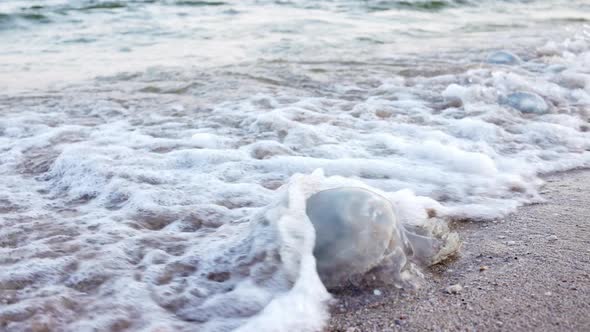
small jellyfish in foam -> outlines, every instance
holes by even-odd
[[[510,94],[499,101],[510,106],[524,113],[541,114],[546,114],[549,110],[549,106],[542,97],[534,93],[528,92],[519,91]]]
[[[517,65],[521,63],[522,61],[518,56],[510,52],[506,51],[498,51],[491,53],[487,58],[487,63],[493,64],[512,65]]]
[[[365,189],[345,187],[321,191],[308,198],[306,212],[316,230],[316,238],[314,252],[317,262],[318,274],[326,287],[331,288],[343,285],[348,281],[369,271],[377,266],[387,266],[392,283],[400,286],[404,284],[404,270],[410,256],[426,260],[437,253],[435,240],[408,232],[397,221],[392,205],[386,198]]]

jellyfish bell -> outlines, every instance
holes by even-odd
[[[487,57],[486,61],[491,64],[512,65],[517,65],[521,63],[522,61],[518,56],[510,52],[506,51],[497,51],[492,53]]]
[[[549,112],[549,106],[542,97],[534,93],[530,92],[520,91],[512,93],[507,96],[500,99],[500,103],[506,104],[519,111],[523,113],[534,114],[545,114]]]
[[[385,199],[366,190],[357,188],[340,188],[322,191],[311,196],[307,201],[306,212],[316,230],[316,238],[314,252],[317,262],[317,268],[321,279],[327,286],[340,283],[349,277],[364,273],[379,263],[388,248],[395,229],[395,216],[391,208]]]
[[[409,232],[398,222],[392,205],[385,197],[365,189],[344,187],[321,191],[308,198],[306,204],[306,212],[316,231],[314,254],[316,258],[318,275],[328,288],[336,287],[379,266],[386,267],[392,280],[401,280],[409,257],[426,260],[435,254],[435,243],[430,238]]]

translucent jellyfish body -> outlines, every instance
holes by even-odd
[[[515,65],[519,64],[522,62],[520,58],[516,55],[510,52],[506,51],[498,51],[490,54],[487,59],[487,62],[491,64]]]
[[[359,188],[336,188],[318,192],[307,199],[306,212],[316,231],[314,254],[317,261],[317,269],[323,283],[329,288],[338,286],[379,266],[388,270],[389,277],[393,283],[401,286],[404,282],[404,272],[408,263],[408,258],[419,260],[426,260],[435,255],[437,244],[433,239],[407,232],[397,220],[391,203],[385,198],[368,190]]]
[[[510,94],[504,99],[500,101],[524,113],[541,114],[547,113],[549,111],[549,107],[545,101],[542,97],[534,93],[528,92],[519,91]]]

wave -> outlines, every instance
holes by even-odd
[[[475,65],[460,52],[461,61],[422,58],[418,68],[415,61],[395,65],[386,61],[333,63],[313,61],[261,63],[255,68],[239,66],[204,72],[161,68],[109,77],[53,93],[3,99],[0,126],[0,212],[3,216],[0,234],[0,288],[8,291],[0,316],[9,331],[24,330],[32,324],[44,324],[51,330],[173,329],[179,331],[226,331],[320,330],[327,321],[330,296],[317,270],[313,251],[316,233],[308,215],[308,198],[317,193],[344,187],[364,188],[385,198],[395,210],[397,232],[408,230],[442,241],[435,262],[458,250],[460,239],[445,226],[448,220],[490,220],[502,218],[523,205],[541,201],[539,174],[590,166],[589,91],[588,66],[590,45],[584,33],[561,43],[549,42],[519,56],[504,51],[481,57]],[[366,276],[375,282],[420,281],[420,274],[403,240],[395,240],[389,249],[402,255],[387,256]]]

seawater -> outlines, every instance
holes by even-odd
[[[443,223],[449,219],[490,220],[502,218],[524,204],[540,202],[541,174],[590,166],[590,5],[585,1],[361,1],[343,0],[321,1],[168,1],[6,0],[0,6],[0,330],[119,331],[318,331],[327,323],[330,296],[316,273],[313,254],[314,230],[305,213],[306,198],[321,190],[342,186],[362,187],[379,193],[393,204],[399,222],[455,243]],[[508,64],[495,63],[490,56],[501,49],[519,57],[520,61]]]

